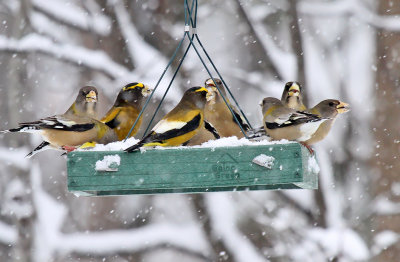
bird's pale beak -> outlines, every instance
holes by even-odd
[[[207,88],[210,87],[215,87],[216,86],[213,80],[211,79],[209,79],[205,82],[207,83],[205,83]]]
[[[151,93],[153,89],[149,88],[146,84],[142,89],[142,91],[141,91],[143,96],[146,97]]]
[[[215,93],[213,92],[207,92],[206,97],[207,102],[209,102],[214,99]]]
[[[300,89],[299,85],[298,85],[294,83],[289,89],[288,91],[288,95],[291,96],[299,96],[300,94]]]
[[[86,96],[86,102],[97,102],[97,96],[95,91],[91,90]]]
[[[336,108],[339,114],[348,112],[349,110],[350,112],[350,105],[344,102],[340,102],[339,105],[336,106]]]

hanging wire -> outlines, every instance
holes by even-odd
[[[146,135],[168,92],[174,81],[190,48],[192,45],[196,53],[207,72],[215,84],[216,87],[235,120],[239,126],[244,136],[248,138],[245,131],[239,121],[227,99],[222,93],[215,80],[196,47],[193,40],[196,39],[215,71],[218,75],[244,117],[250,128],[252,127],[246,116],[240,107],[237,101],[223,79],[212,60],[206,51],[199,38],[197,32],[197,14],[198,0],[192,0],[190,9],[189,7],[188,0],[184,0],[185,29],[184,34],[163,72],[158,80],[156,85],[144,105],[124,141],[128,139],[148,105],[155,92],[169,67],[170,67],[183,43],[187,35],[189,43],[177,67],[169,84],[146,129],[143,136]],[[192,27],[192,34],[190,37],[190,24]]]
[[[199,37],[196,30],[197,18],[197,0],[192,0],[195,2],[196,6],[194,15],[194,19],[192,19],[192,15],[193,9],[192,11],[188,9],[187,10],[189,14],[190,20],[191,23],[193,28],[195,29],[193,34],[196,38],[196,39],[212,66],[215,71],[223,83],[223,84],[234,101],[239,110],[245,119],[246,122],[251,129],[253,129],[253,128],[240,106],[230,89],[219,72],[217,68],[211,58],[208,54],[199,38]],[[203,60],[202,62],[213,81],[224,101],[230,110],[235,120],[240,127],[242,127],[240,123],[233,112],[232,108],[231,107],[217,86],[217,85],[214,79],[211,75],[208,69],[204,63]],[[241,129],[243,133],[246,137],[247,137],[242,128]],[[200,57],[199,53],[196,51],[199,56]]]
[[[127,135],[124,140],[124,142],[129,138],[131,134],[149,103],[159,85],[165,74],[168,69],[174,60],[184,40],[186,35],[186,31],[185,31],[178,45],[168,63],[160,77],[157,82],[152,92],[148,98],[147,99],[139,114]],[[185,13],[184,11],[185,17],[185,26],[188,26],[189,24],[188,16],[186,10],[186,6],[187,2],[186,0],[184,1],[185,9]],[[155,113],[152,118],[150,123],[147,128],[145,134],[146,134],[149,127],[154,118],[156,113]],[[166,95],[166,93],[165,93],[157,109],[157,112],[160,106]],[[174,79],[175,77],[175,73],[173,78]],[[168,87],[167,91],[167,93],[169,89]]]

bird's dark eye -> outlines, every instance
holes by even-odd
[[[334,106],[335,105],[334,102],[329,102],[329,106]]]

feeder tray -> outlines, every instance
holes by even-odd
[[[226,191],[289,189],[317,189],[318,176],[312,162],[313,158],[306,148],[297,143],[284,144],[207,148],[152,149],[130,153],[119,151],[81,151],[69,153],[67,162],[68,172],[68,189],[76,194],[83,195],[118,195],[141,194],[180,193],[192,193]],[[108,156],[111,159],[118,159],[119,161],[106,161]],[[268,161],[260,163],[259,159]],[[100,161],[104,161],[105,165]]]

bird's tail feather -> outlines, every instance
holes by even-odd
[[[39,145],[31,152],[24,157],[29,158],[30,158],[36,154],[45,150],[49,148],[47,147],[51,144],[49,142],[45,141],[44,141]]]

